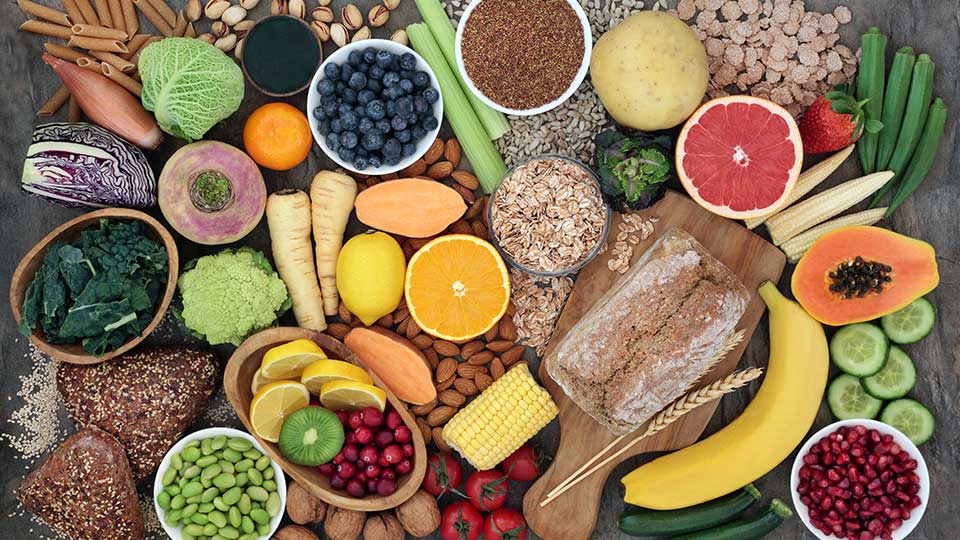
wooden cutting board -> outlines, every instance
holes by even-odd
[[[560,446],[551,466],[527,492],[524,499],[524,515],[530,527],[545,540],[578,540],[588,538],[595,525],[602,491],[609,473],[620,461],[644,453],[679,449],[694,443],[700,436],[714,412],[718,402],[703,406],[685,416],[667,429],[640,443],[545,507],[539,505],[547,493],[615,439],[615,435],[599,424],[572,402],[549,376],[541,363],[540,378],[559,406],[561,433]],[[656,217],[655,234],[635,246],[632,260],[636,261],[668,227],[675,226],[684,229],[704,245],[706,249],[730,268],[753,294],[738,327],[746,332],[745,339],[704,380],[705,384],[725,376],[734,370],[765,309],[755,289],[765,280],[777,282],[785,264],[785,256],[779,249],[736,222],[711,214],[684,195],[669,190],[661,201],[641,213],[644,218]],[[554,335],[546,350],[546,357],[591,307],[621,276],[607,268],[609,249],[580,271],[574,288],[558,321]],[[622,218],[615,214],[608,241],[612,249]],[[634,438],[629,435],[621,445]]]

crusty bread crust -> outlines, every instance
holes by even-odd
[[[548,373],[581,408],[614,433],[625,434],[637,430],[651,417],[682,394],[698,377],[735,328],[751,296],[738,278],[689,234],[676,227],[666,231],[633,266],[578,322],[545,360]]]

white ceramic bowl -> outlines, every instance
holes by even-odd
[[[242,438],[250,441],[255,449],[266,455],[264,448],[249,434],[243,431],[231,428],[219,427],[213,427],[194,432],[182,438],[167,452],[159,466],[154,485],[153,499],[155,511],[164,530],[171,540],[183,540],[182,525],[175,528],[168,526],[164,520],[164,510],[158,506],[156,497],[164,488],[162,481],[163,473],[169,468],[171,456],[180,452],[192,441],[212,438],[222,434],[230,438]],[[270,520],[270,534],[260,538],[270,539],[279,527],[284,515],[283,510],[286,506],[286,482],[283,471],[277,463],[271,460],[271,466],[274,471],[274,480],[277,485],[277,492],[280,497],[281,505],[281,512]]]
[[[437,79],[433,71],[424,59],[412,49],[391,40],[377,39],[369,39],[349,44],[337,50],[324,60],[313,77],[308,91],[306,112],[314,139],[321,148],[325,155],[342,167],[353,172],[369,175],[383,175],[396,172],[409,166],[422,157],[436,138],[443,122],[443,96]],[[417,70],[424,71],[430,76],[430,85],[438,91],[440,98],[433,106],[433,112],[438,120],[438,126],[416,143],[416,152],[392,166],[370,167],[362,171],[357,170],[352,164],[344,161],[327,146],[324,136],[318,132],[319,121],[313,116],[313,111],[320,103],[321,97],[317,89],[317,83],[325,78],[323,72],[327,63],[345,64],[351,51],[362,50],[368,47],[386,50],[395,54],[411,53],[417,60]]]
[[[468,7],[464,10],[457,27],[455,39],[455,54],[458,71],[470,90],[474,94],[484,103],[493,109],[509,115],[524,116],[530,116],[543,113],[558,107],[570,98],[580,86],[588,73],[592,51],[592,33],[589,21],[579,1],[567,0],[567,2],[574,11],[579,19],[583,30],[584,46],[584,55],[579,69],[570,85],[565,92],[554,101],[532,109],[514,109],[503,106],[490,99],[477,88],[468,74],[463,61],[462,52],[462,38],[465,25],[473,11],[482,0],[472,0]]]
[[[929,473],[923,457],[918,448],[900,431],[879,421],[866,419],[852,419],[835,422],[823,428],[810,437],[802,447],[794,461],[791,473],[790,487],[793,503],[797,513],[806,527],[820,540],[841,540],[833,535],[826,535],[810,523],[809,514],[806,506],[801,502],[797,489],[799,482],[799,472],[803,464],[803,458],[816,442],[844,426],[862,425],[869,429],[874,429],[883,434],[888,434],[892,435],[896,443],[913,458],[917,460],[918,466],[914,472],[920,477],[920,490],[918,494],[921,500],[921,505],[911,511],[911,516],[909,520],[904,521],[901,527],[892,533],[893,540],[903,540],[908,536],[921,520],[928,503],[930,486]]]

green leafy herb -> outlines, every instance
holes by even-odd
[[[596,152],[603,193],[611,205],[622,211],[648,207],[659,198],[662,193],[666,182],[673,176],[672,153],[669,149],[671,145],[670,139],[665,136],[655,137],[641,133],[628,135],[612,129],[599,134],[596,139]]]

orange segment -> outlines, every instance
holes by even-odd
[[[413,255],[408,264],[405,281],[405,296],[409,313],[423,330],[434,337],[451,341],[464,341],[483,334],[497,323],[506,311],[510,295],[510,286],[507,268],[502,258],[491,244],[472,235],[455,234],[440,237],[430,242]]]
[[[294,168],[306,159],[313,144],[313,140],[308,121],[304,113],[286,102],[276,102],[264,105],[252,113],[244,125],[243,138],[245,150],[255,162],[266,168],[281,171]]]

